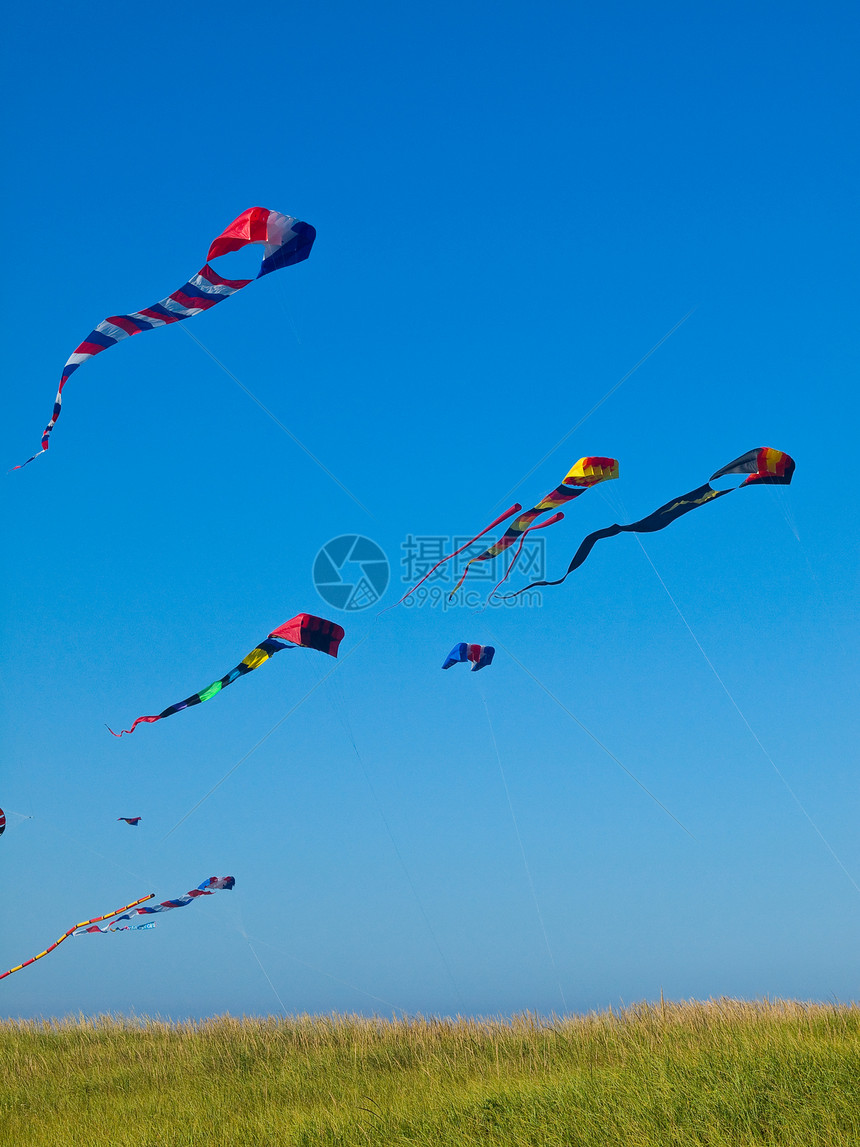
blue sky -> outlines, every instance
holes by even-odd
[[[236,889],[161,918],[153,932],[80,938],[3,983],[3,1014],[412,1011],[429,1013],[579,1010],[659,995],[856,998],[860,896],[776,774],[774,765],[853,879],[860,883],[856,734],[856,518],[851,443],[857,423],[857,14],[854,6],[551,4],[245,6],[217,3],[155,19],[51,5],[10,16],[6,138],[6,407],[0,453],[10,467],[36,449],[66,357],[102,317],[150,305],[201,267],[210,240],[246,207],[261,204],[313,222],[319,238],[308,262],[263,279],[210,313],[111,349],[72,378],[49,455],[5,479],[4,741],[0,799],[11,820],[0,846],[3,969],[41,950],[73,922],[145,894],[176,897],[211,874],[236,876]],[[743,490],[643,541],[659,579],[633,536],[610,540],[538,607],[337,613],[318,598],[310,573],[319,547],[343,533],[369,536],[390,556],[393,582],[379,606],[396,601],[406,537],[471,535],[514,498],[531,506],[585,453],[619,457],[621,480],[581,497],[546,535],[547,573],[560,575],[584,533],[640,517],[747,450],[764,444],[791,452],[798,470],[790,490]],[[273,628],[301,610],[331,616],[348,630],[338,668],[318,653],[286,652],[206,705],[117,741],[105,732],[186,696],[225,672]],[[496,643],[496,663],[478,676],[438,667],[455,641]],[[187,335],[192,332],[343,484],[335,484]],[[546,453],[690,310],[686,322],[553,454]],[[687,836],[565,712],[566,708],[690,830]],[[172,833],[179,820],[313,688],[312,694]],[[248,253],[232,256],[231,273],[256,264]],[[141,814],[137,831],[115,821]]]

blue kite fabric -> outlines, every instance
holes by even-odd
[[[100,323],[74,351],[64,366],[50,421],[44,431],[40,450],[24,463],[12,469],[20,469],[48,450],[50,435],[61,413],[63,389],[70,376],[85,362],[122,340],[138,333],[184,320],[204,312],[248,285],[251,279],[231,280],[223,278],[209,265],[208,261],[251,244],[263,244],[264,255],[257,278],[307,259],[316,236],[315,229],[310,224],[265,208],[255,207],[243,212],[212,242],[203,268],[179,289],[151,306],[128,314],[111,316]]]
[[[445,671],[457,663],[472,662],[472,673],[492,664],[495,653],[495,648],[491,646],[484,646],[476,644],[459,643],[451,650],[442,667]]]

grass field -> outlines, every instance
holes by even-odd
[[[196,1024],[110,1018],[0,1023],[0,1143],[24,1147],[54,1144],[95,1145],[217,1144],[226,1147],[346,1145],[589,1145],[794,1145],[800,1147],[860,1145],[860,1009],[854,1007],[723,1001],[635,1007],[563,1020],[521,1016],[510,1021],[372,1020],[346,1016],[238,1020],[227,1016]]]

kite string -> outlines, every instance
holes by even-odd
[[[271,978],[262,963],[252,943],[250,938],[243,928],[242,933],[247,942],[253,956],[274,994],[285,1017],[288,1016],[288,1012]]]
[[[638,535],[634,535],[643,553],[690,636],[702,655],[706,663],[743,723],[798,808],[856,891],[860,894],[860,887],[811,816],[766,748],[744,714],[685,617]]]
[[[303,967],[372,999],[406,1015],[406,1010],[386,999],[369,992],[350,982],[305,961],[259,937],[251,937],[243,933],[248,940],[252,939],[257,943],[268,947]]]
[[[273,982],[266,969],[263,965],[253,945],[244,925],[244,915],[241,909],[241,902],[238,905],[238,923],[234,915],[234,925],[237,931],[246,941],[257,964],[262,972],[279,1004],[282,1012],[286,1018],[289,1014]]]
[[[261,402],[257,397],[195,334],[184,326],[179,328],[202,349],[212,360],[307,456],[369,516],[376,521],[374,514],[331,472],[272,411]]]
[[[151,884],[158,883],[152,877],[152,873],[144,874],[128,868],[114,859],[102,853],[85,843],[81,839],[66,832],[50,819],[41,814],[36,820],[40,823],[48,825],[54,832],[58,833],[77,847],[88,852],[125,873]]]
[[[296,963],[316,973],[343,985],[358,993],[385,1005],[395,1011],[400,1011],[406,1016],[406,1011],[386,999],[377,996],[314,965],[308,963],[270,942],[257,937],[250,936],[245,927],[243,910],[239,901],[238,914],[238,923],[234,917],[233,925],[237,931],[248,943],[257,962],[270,985],[286,1018],[290,1014],[262,963],[252,943],[261,944],[282,955]]]
[[[376,616],[376,620],[385,613],[399,605],[409,597],[443,564],[467,549],[473,544],[496,526],[522,510],[522,506],[517,502],[510,507],[480,532],[451,553],[446,555],[433,565],[421,579],[396,602],[382,610]]]
[[[5,809],[5,815],[7,819],[6,830],[11,829],[17,826],[19,822],[25,821],[30,819],[34,819],[33,815],[22,814],[8,808]],[[14,822],[9,818],[15,818]],[[32,807],[32,802],[29,806]]]
[[[543,522],[528,526],[523,532],[516,550],[502,578],[494,587],[489,594],[481,611],[486,608],[501,586],[507,580],[518,560],[529,534],[534,531],[555,524],[564,519],[564,512],[559,512]]]
[[[497,505],[508,497],[510,493],[525,481],[578,429],[670,338],[686,321],[694,312],[698,308],[694,306],[665,333],[581,418],[562,437],[504,496],[494,504]]]
[[[787,487],[780,485],[768,486],[771,497],[775,497],[787,525],[802,553],[808,575],[815,589],[822,615],[826,621],[833,638],[839,645],[847,661],[851,661],[853,656],[846,645],[841,627],[835,621],[830,604],[824,592],[807,547],[804,543],[791,508]]]
[[[334,684],[328,693],[333,708],[353,748],[366,784],[373,800],[378,814],[381,819],[426,927],[454,989],[462,1009],[466,1010],[464,998],[449,962],[442,948],[395,837],[357,745],[346,709],[345,701],[335,705]]]
[[[235,765],[231,767],[213,787],[190,809],[180,819],[161,839],[160,845],[211,796],[275,731],[310,698],[313,693],[343,664],[356,652],[367,639],[366,635],[359,642],[322,677],[304,695]]]
[[[649,796],[651,800],[685,832],[691,839],[696,840],[694,835],[635,775],[630,769],[626,767],[592,731],[530,670],[516,656],[511,650],[506,647],[496,635],[491,633],[494,640],[511,658],[578,726],[615,764]]]
[[[554,974],[565,1013],[567,1013],[568,1006],[541,909],[511,797],[486,698],[482,685],[478,686],[486,715],[492,743],[504,789],[510,814],[528,882],[534,907],[539,922],[550,963]]]

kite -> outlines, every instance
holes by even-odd
[[[484,646],[475,644],[459,643],[451,650],[441,669],[446,670],[458,663],[467,662],[473,663],[471,672],[475,672],[491,664],[495,654],[495,648],[491,646]]]
[[[5,830],[6,826],[6,818],[5,814],[0,807],[0,835],[2,835]]]
[[[111,923],[110,930],[122,930],[113,927],[123,921],[130,920],[137,915],[143,915],[154,914],[186,906],[198,897],[211,895],[220,890],[232,890],[235,884],[235,878],[231,876],[218,878],[213,876],[205,880],[196,888],[188,892],[185,896],[175,899],[165,901],[151,907],[137,908],[133,905],[127,906],[135,910],[118,916]],[[84,929],[82,925],[78,925],[82,933],[93,929]],[[88,920],[87,924],[97,922]],[[94,929],[100,932],[103,929]]]
[[[315,649],[337,658],[339,645],[344,636],[344,629],[336,623],[308,614],[299,614],[274,630],[237,665],[230,672],[201,691],[165,709],[160,714],[137,717],[130,728],[116,733],[108,726],[109,731],[116,737],[133,732],[138,724],[155,722],[195,705],[208,700],[239,678],[260,666],[278,651],[292,647],[302,647]]]
[[[126,822],[128,825],[136,827],[138,826],[141,819],[141,817],[121,817],[116,820]]]
[[[707,483],[667,503],[639,521],[626,525],[615,524],[587,535],[581,543],[563,576],[555,581],[541,581],[530,583],[529,589],[560,584],[576,569],[584,563],[597,541],[625,532],[638,533],[649,533],[661,530],[687,513],[735,490],[752,485],[789,485],[795,469],[795,462],[787,453],[769,448],[758,448],[748,452],[714,473]],[[719,478],[736,474],[749,474],[738,487],[722,490],[714,489],[709,483]],[[524,591],[519,590],[505,597],[512,598]]]
[[[400,604],[408,597],[444,563],[467,549],[488,532],[515,514],[520,514],[507,530],[505,534],[482,553],[468,561],[459,580],[449,596],[449,600],[454,597],[473,563],[492,559],[519,540],[519,544],[512,560],[503,577],[491,593],[490,598],[508,577],[520,554],[527,534],[533,530],[548,527],[563,519],[563,512],[557,512],[543,522],[533,525],[535,519],[545,512],[554,510],[581,495],[588,488],[602,481],[618,478],[618,460],[610,458],[591,456],[581,458],[569,471],[560,485],[531,509],[523,513],[521,504],[515,503],[478,534],[456,550],[439,561],[396,604]]]
[[[520,554],[527,534],[531,531],[549,526],[563,519],[564,513],[559,511],[545,521],[536,525],[532,524],[538,516],[550,510],[554,510],[581,495],[588,488],[602,481],[618,478],[618,460],[601,457],[583,457],[574,465],[559,485],[531,509],[519,515],[500,539],[467,563],[459,580],[449,596],[449,601],[462,584],[471,565],[479,561],[490,560],[511,546],[519,539],[519,545],[504,575],[489,596],[493,595],[508,577]]]
[[[0,975],[0,979],[20,970],[47,955],[59,946],[65,939],[74,934],[77,930],[110,918],[134,908],[138,905],[154,897],[154,893],[151,893],[109,913],[89,919],[75,925],[62,934],[57,940],[42,952],[19,965],[12,968]]]
[[[123,339],[144,331],[178,322],[204,312],[248,285],[252,279],[231,280],[223,278],[209,265],[208,261],[251,244],[264,244],[264,253],[257,279],[283,267],[296,264],[308,258],[316,235],[315,229],[310,224],[265,208],[253,207],[243,212],[211,243],[204,267],[179,289],[153,305],[138,312],[111,316],[100,323],[75,350],[64,366],[51,418],[43,434],[40,450],[24,463],[12,469],[20,469],[48,450],[50,436],[61,412],[63,389],[69,378],[82,364]]]

